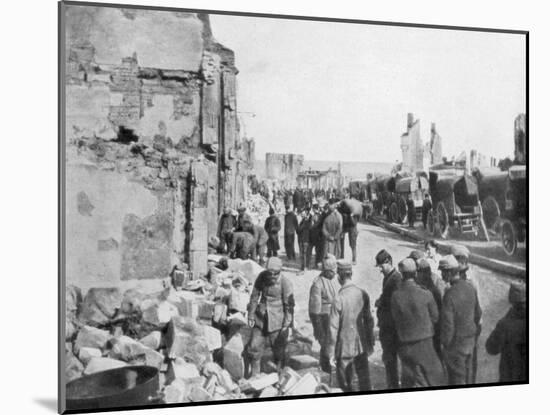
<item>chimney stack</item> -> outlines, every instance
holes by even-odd
[[[411,128],[413,124],[414,120],[414,116],[413,113],[408,113],[407,116],[407,128]]]

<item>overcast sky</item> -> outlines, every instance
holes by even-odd
[[[434,121],[443,140],[443,153],[448,156],[457,155],[463,150],[477,149],[482,153],[500,158],[513,155],[513,121],[517,114],[525,111],[525,37],[520,35],[368,25],[211,15],[212,31],[219,42],[235,51],[238,70],[238,110],[256,113],[255,118],[242,113],[247,135],[256,139],[256,158],[264,159],[266,152],[290,152],[303,154],[309,160],[375,161],[393,162],[401,159],[400,136],[406,129],[406,114],[411,111],[420,120],[423,141],[429,140],[430,123]]]

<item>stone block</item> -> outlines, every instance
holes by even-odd
[[[164,402],[168,404],[173,403],[182,403],[188,401],[186,397],[188,393],[188,384],[180,379],[175,379],[171,384],[165,387],[164,392]]]
[[[199,319],[211,321],[214,315],[214,311],[216,304],[216,302],[207,300],[203,300],[198,303],[198,315]]]
[[[212,360],[212,358],[207,341],[204,335],[204,327],[197,324],[195,320],[189,318],[179,317],[173,317],[168,325],[167,331],[165,337],[167,351],[169,359],[179,357],[189,362],[195,363],[199,367],[205,363]]]
[[[133,359],[129,363],[132,365],[143,365],[155,367],[160,370],[161,370],[164,364],[165,358],[163,354],[159,352],[149,348],[145,348],[142,353]]]
[[[180,358],[176,358],[169,363],[168,368],[167,375],[167,379],[171,380],[174,379],[183,379],[183,380],[196,378],[200,377],[199,371],[196,365],[192,363],[187,362]]]
[[[318,386],[318,380],[310,373],[308,373],[299,380],[289,391],[285,393],[285,396],[295,396],[310,395],[315,393]]]
[[[67,382],[81,377],[84,371],[84,367],[80,360],[76,358],[70,350],[66,352],[65,367],[65,374]]]
[[[178,308],[169,302],[167,301],[160,301],[162,302],[152,304],[147,308],[143,312],[142,317],[143,321],[152,325],[156,327],[163,327],[170,322],[171,318],[179,315]]]
[[[213,397],[209,392],[202,387],[196,386],[194,386],[191,391],[190,395],[189,396],[189,401],[194,402],[199,402],[210,401],[214,398]]]
[[[229,340],[223,348],[223,364],[224,368],[228,371],[231,376],[233,380],[238,381],[244,377],[244,361],[242,354],[244,350],[244,347],[241,336],[238,332]]]
[[[259,398],[269,398],[274,397],[279,395],[279,391],[276,387],[272,386],[269,386],[262,390],[262,391],[259,396]]]
[[[245,389],[250,389],[256,391],[261,391],[269,386],[271,386],[279,382],[279,377],[277,373],[272,373],[270,374],[260,374],[256,377],[249,379],[247,383],[249,387]]]
[[[299,370],[306,369],[319,366],[319,363],[317,359],[309,355],[295,355],[289,358],[288,364],[291,368],[295,370]]]
[[[87,365],[92,358],[95,357],[100,357],[102,356],[102,352],[101,350],[97,348],[85,347],[81,347],[79,351],[78,359],[85,365]]]
[[[212,351],[218,349],[222,347],[222,341],[221,334],[219,330],[213,327],[205,325],[203,328],[204,329],[204,333],[209,350]]]
[[[88,347],[102,349],[106,346],[107,342],[112,338],[111,334],[108,331],[99,329],[89,326],[84,326],[79,331],[74,344],[74,352],[78,354],[81,347]]]
[[[89,362],[84,371],[84,375],[89,375],[95,373],[117,368],[126,366],[127,364],[119,360],[109,358],[101,357],[93,357]]]
[[[301,376],[289,367],[285,367],[281,372],[279,381],[280,385],[280,389],[283,394],[285,394],[291,390],[300,380]]]
[[[161,344],[162,336],[160,331],[153,331],[146,336],[140,339],[139,342],[150,349],[157,350],[160,348]]]
[[[78,318],[85,324],[92,325],[96,325],[108,323],[115,315],[118,309],[120,308],[122,300],[122,296],[118,288],[111,287],[107,288],[93,288],[89,289],[83,301],[81,310]]]
[[[140,355],[145,353],[145,349],[148,349],[144,345],[137,341],[125,335],[113,338],[110,342],[111,344],[111,348],[108,354],[111,358],[125,361],[127,362],[134,359]]]

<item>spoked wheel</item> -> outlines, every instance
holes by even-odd
[[[493,196],[489,196],[483,201],[482,206],[483,217],[486,227],[489,229],[493,229],[497,223],[500,216],[500,208],[496,200]]]
[[[508,256],[512,256],[516,253],[517,249],[518,242],[517,233],[516,229],[513,223],[509,219],[504,219],[501,224],[501,239],[504,250]]]
[[[399,222],[399,211],[398,206],[396,202],[392,202],[389,208],[389,215],[390,221],[395,223]]]
[[[398,219],[399,223],[403,223],[407,217],[408,210],[407,208],[407,204],[406,200],[402,197],[400,197],[397,202],[398,206]]]
[[[443,239],[447,238],[449,231],[449,220],[447,211],[443,202],[439,202],[437,205],[436,212],[437,220],[439,227],[440,234]]]

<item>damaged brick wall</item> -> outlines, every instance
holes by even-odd
[[[81,286],[114,285],[124,279],[165,278],[173,265],[191,261],[194,271],[205,272],[206,265],[207,239],[215,233],[220,199],[234,206],[244,197],[245,191],[235,192],[235,185],[248,172],[236,168],[243,156],[238,150],[238,126],[236,119],[235,69],[233,52],[214,41],[207,15],[81,6],[67,6],[66,100],[67,280]],[[226,192],[224,183],[229,183],[231,191]]]

